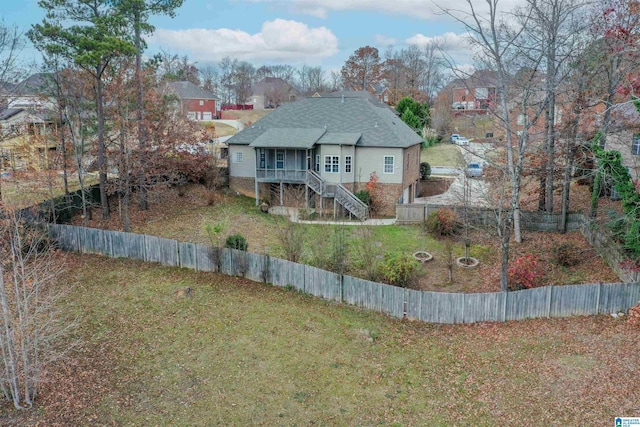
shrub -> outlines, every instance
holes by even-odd
[[[561,266],[568,267],[574,266],[579,264],[581,260],[581,252],[579,248],[574,244],[569,242],[564,243],[560,244],[553,247],[553,251],[554,257],[556,263]]]
[[[545,274],[541,264],[540,258],[534,255],[529,254],[516,259],[508,270],[508,275],[509,287],[513,290],[527,289],[539,287],[544,285]]]
[[[420,165],[420,179],[422,180],[426,180],[430,177],[431,173],[431,168],[429,163],[427,162],[421,162]]]
[[[462,226],[461,222],[459,221],[455,212],[449,209],[443,208],[429,214],[425,222],[425,226],[428,232],[437,235],[444,236],[456,234]]]
[[[243,236],[239,234],[231,235],[227,237],[225,244],[225,248],[235,249],[239,250],[246,251],[248,247],[248,244]]]
[[[371,196],[368,190],[362,190],[355,193],[355,196],[364,203],[368,206],[372,205],[371,204]]]
[[[397,286],[406,287],[410,284],[416,273],[419,266],[418,262],[410,254],[394,253],[386,255],[379,268],[380,270],[380,275],[386,279],[391,285]]]

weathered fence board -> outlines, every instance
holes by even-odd
[[[552,286],[540,288],[523,290],[506,293],[505,309],[505,320],[520,320],[528,318],[540,318],[549,316],[550,304],[550,296],[552,292]]]
[[[385,284],[381,284],[381,288],[382,312],[389,314],[395,317],[402,318],[404,317],[405,300],[405,288],[398,287]]]
[[[576,285],[556,286],[552,287],[552,293],[549,317],[566,317],[574,315],[592,315],[598,313],[598,302],[599,285],[589,284],[591,285]]]
[[[624,311],[637,304],[640,299],[640,283],[554,286],[504,293],[465,294],[416,291],[337,274],[312,267],[266,256],[223,248],[220,252],[220,270],[226,274],[246,277],[254,281],[269,282],[278,286],[290,286],[308,293],[328,299],[386,313],[395,317],[407,317],[433,323],[470,323],[475,322],[517,320],[540,317],[565,317],[575,315],[602,314]],[[218,271],[218,255],[209,246],[190,243],[179,243],[174,240],[136,234],[62,225],[51,225],[49,231],[62,250],[104,254],[113,257],[126,257],[206,271]]]
[[[447,323],[451,324],[463,322],[464,314],[464,295],[460,294],[436,292],[428,292],[424,291],[422,297],[421,302],[420,315],[419,319],[423,321],[434,323]]]
[[[193,270],[197,270],[196,245],[193,243],[184,242],[180,242],[178,247],[179,253],[179,265],[184,268],[192,269]]]
[[[145,235],[144,237],[145,247],[145,261],[150,262],[156,262],[170,266],[179,266],[178,246],[178,242],[174,240]]]
[[[196,244],[196,265],[198,271],[212,272],[217,271],[217,268],[215,250],[208,245]]]
[[[343,278],[343,298],[344,302],[377,311],[381,311],[383,306],[382,295],[382,284],[344,275]]]
[[[305,278],[304,291],[310,294],[339,302],[342,302],[342,290],[341,275],[314,267],[305,264]]]
[[[416,320],[421,320],[422,297],[425,292],[415,290],[407,289],[405,294],[406,296],[406,315],[409,319]]]
[[[275,285],[284,287],[289,286],[299,290],[304,291],[305,273],[304,265],[276,258],[270,257],[269,271],[271,279],[271,283]]]
[[[463,323],[470,323],[492,321],[492,322],[501,321],[505,302],[505,293],[470,293],[464,294],[464,309],[462,315]]]
[[[623,311],[634,305],[640,300],[640,284],[605,284],[601,285],[599,304],[599,313],[605,314],[608,313],[615,313],[622,310]]]

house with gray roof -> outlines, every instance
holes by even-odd
[[[189,81],[167,82],[169,92],[176,96],[179,102],[179,109],[181,113],[191,120],[200,121],[210,121],[219,116],[221,107],[219,99],[211,92],[200,87]]]
[[[254,109],[276,108],[284,103],[290,102],[294,102],[300,99],[301,93],[295,88],[281,78],[265,77],[254,85],[250,97],[250,101]]]
[[[265,199],[274,204],[293,206],[300,205],[322,210],[340,207],[362,220],[369,214],[353,193],[366,189],[370,181],[376,183],[376,201],[381,215],[395,215],[395,203],[412,203],[418,189],[421,138],[398,118],[386,105],[373,98],[358,96],[324,97],[308,97],[297,102],[285,104],[228,140],[230,188],[240,193],[255,197],[256,204]]]

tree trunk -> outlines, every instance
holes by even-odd
[[[98,141],[97,160],[99,171],[99,181],[100,197],[103,219],[109,219],[110,217],[109,205],[107,191],[107,168],[106,155],[105,134],[103,103],[103,84],[101,79],[102,65],[96,66],[96,101],[97,123],[97,137]]]
[[[140,174],[138,179],[139,191],[139,206],[141,210],[148,210],[148,205],[146,179],[146,164],[147,134],[146,125],[144,121],[144,84],[142,75],[141,56],[141,25],[140,6],[136,3],[134,13],[135,44],[136,52],[136,68],[135,75],[137,91],[137,112],[138,130],[139,152],[139,166]]]

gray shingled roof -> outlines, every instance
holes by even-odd
[[[212,93],[200,87],[189,81],[178,81],[176,82],[169,82],[168,84],[180,99],[217,99],[217,97]]]
[[[326,128],[327,141],[331,143],[337,139],[330,134],[362,134],[355,144],[358,146],[407,148],[422,142],[422,138],[402,121],[385,105],[374,104],[360,97],[353,98],[345,96],[344,100],[340,97],[310,97],[297,102],[289,103],[283,105],[251,126],[240,132],[228,140],[227,144],[249,145],[268,130],[275,129],[272,134],[284,141],[290,141],[289,137],[284,134],[292,129],[304,129],[311,132],[321,127]],[[318,143],[323,143],[323,137]],[[279,148],[284,148],[281,143]]]
[[[272,128],[266,130],[251,143],[250,146],[260,148],[285,148],[308,149],[312,147],[325,133],[327,129],[321,128],[312,129],[290,128]]]
[[[356,145],[362,135],[361,133],[325,133],[322,138],[321,137],[317,144],[332,145]]]

